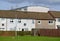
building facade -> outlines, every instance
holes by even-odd
[[[31,19],[18,19],[12,18],[14,19],[10,18],[0,18],[0,30],[7,31],[16,31],[14,30],[18,31],[22,31],[23,28],[24,30],[25,31],[31,31],[32,28],[35,28],[35,20]]]
[[[51,11],[49,12],[52,17],[54,17],[55,21],[55,25],[56,29],[60,29],[60,11]]]
[[[57,12],[57,13],[54,13],[54,12],[48,12],[48,13],[44,13],[44,12],[23,12],[23,11],[11,11],[11,10],[10,11],[6,11],[6,10],[5,11],[4,10],[0,11],[0,30],[2,30],[2,31],[31,31],[33,28],[38,28],[38,29],[59,29],[60,28],[60,18],[59,17],[60,17],[60,14]],[[57,14],[58,13],[58,14]]]

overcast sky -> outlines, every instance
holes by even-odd
[[[60,12],[60,0],[0,0],[0,10],[7,10],[8,9],[21,7],[32,5],[36,5],[48,7],[51,9],[49,10],[57,10],[58,11],[59,10]]]

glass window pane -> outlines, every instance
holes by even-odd
[[[26,23],[24,23],[24,26],[26,26]]]
[[[40,23],[40,21],[37,22]]]
[[[4,26],[4,24],[1,25]]]
[[[53,23],[52,19],[51,21],[50,19],[49,23]]]
[[[13,23],[14,22],[13,19],[10,19],[10,22]]]
[[[34,24],[34,20],[32,20],[33,25]]]
[[[60,23],[60,18],[58,20]]]

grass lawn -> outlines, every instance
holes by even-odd
[[[0,36],[0,41],[60,41],[60,37],[49,37],[37,36],[19,36],[15,37],[7,36]]]

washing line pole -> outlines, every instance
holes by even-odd
[[[17,29],[16,31],[17,27],[17,14],[15,10],[15,16],[16,20],[15,25],[16,23],[15,28],[15,36],[17,36]]]

